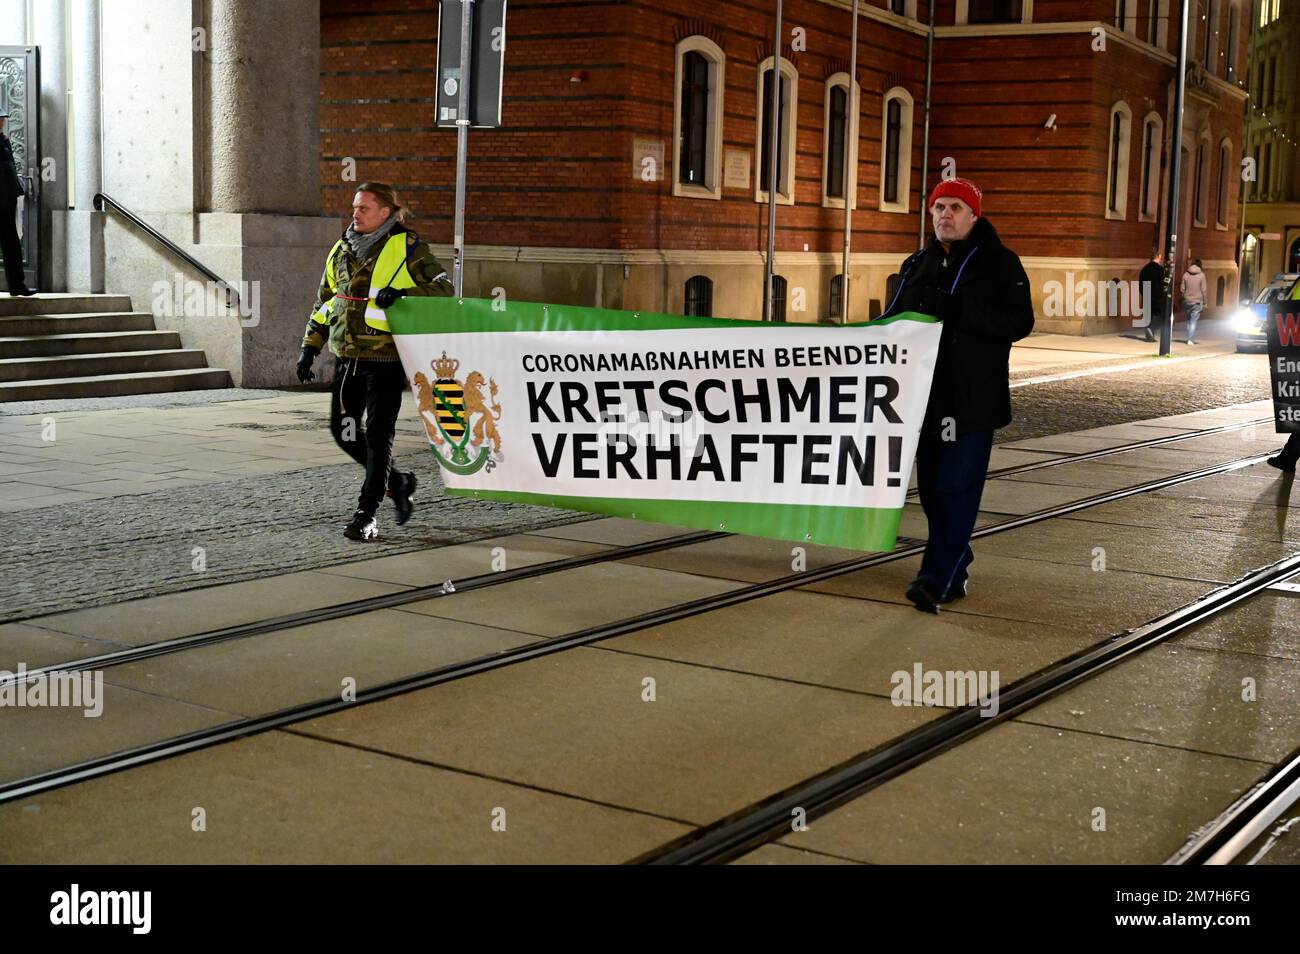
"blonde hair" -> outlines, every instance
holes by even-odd
[[[364,182],[357,187],[356,192],[368,192],[374,195],[380,206],[392,209],[391,217],[400,223],[405,222],[409,216],[409,210],[401,205],[395,189],[392,185],[381,182]]]

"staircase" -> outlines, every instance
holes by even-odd
[[[227,370],[208,368],[205,354],[200,350],[183,348],[177,332],[156,330],[152,314],[131,311],[131,298],[122,295],[48,293],[29,298],[0,297],[0,402],[114,396],[231,387]]]

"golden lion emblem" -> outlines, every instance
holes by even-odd
[[[454,376],[459,366],[458,360],[448,358],[445,351],[441,358],[430,364],[438,377],[432,384],[425,373],[417,372],[413,378],[421,420],[432,443],[438,447],[448,444],[455,448],[469,447],[476,450],[486,442],[490,443],[493,453],[501,454],[501,438],[496,425],[502,414],[502,407],[496,400],[499,388],[494,379],[486,379],[482,372],[472,371],[462,381]],[[491,400],[482,393],[486,384]]]

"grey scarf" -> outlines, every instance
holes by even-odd
[[[377,244],[389,236],[398,223],[396,218],[391,216],[384,224],[370,233],[359,233],[350,225],[347,229],[344,236],[353,255],[360,262],[365,261],[369,254]]]

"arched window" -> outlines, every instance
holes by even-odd
[[[1195,176],[1193,184],[1193,207],[1194,225],[1200,227],[1206,227],[1208,219],[1208,213],[1210,150],[1210,142],[1208,133],[1198,142],[1195,164]]]
[[[1241,15],[1241,8],[1238,0],[1233,0],[1230,6],[1228,14],[1228,28],[1225,79],[1234,84],[1238,78],[1238,46]]]
[[[913,97],[904,87],[894,87],[884,94],[882,105],[882,123],[879,206],[881,211],[908,213],[910,204],[910,178],[911,172]]]
[[[776,118],[778,139],[776,154],[777,180],[777,202],[794,205],[794,173],[797,120],[798,86],[798,73],[789,61],[782,58],[779,65],[780,80],[778,92],[774,90],[774,59],[769,57],[759,65],[757,95],[761,106],[761,122],[756,124],[758,136],[755,154],[759,157],[755,201],[766,202],[772,167],[772,158],[769,154],[773,119]],[[779,107],[773,108],[775,102]]]
[[[1108,180],[1106,218],[1126,220],[1130,142],[1131,112],[1127,104],[1122,101],[1112,106],[1110,113],[1110,143],[1108,161]]]
[[[856,185],[853,173],[857,165],[858,104],[860,100],[860,88],[854,83],[853,100],[850,105],[848,74],[841,72],[833,75],[826,80],[823,147],[823,206],[843,208],[846,190],[852,194],[852,206],[856,207]],[[850,151],[847,167],[845,163],[846,142]]]
[[[712,303],[713,281],[706,276],[696,275],[687,280],[685,284],[685,300],[684,315],[692,317],[712,317]]]
[[[676,50],[678,80],[674,105],[674,132],[676,172],[673,178],[673,195],[720,199],[722,194],[722,127],[725,57],[720,47],[705,37],[693,36],[678,42]]]
[[[1143,127],[1142,162],[1141,197],[1139,213],[1139,221],[1155,221],[1158,215],[1158,206],[1160,194],[1160,154],[1163,131],[1163,123],[1161,118],[1156,112],[1151,112],[1144,118]]]
[[[1231,140],[1225,137],[1220,143],[1219,152],[1219,172],[1216,196],[1216,228],[1226,229],[1229,215],[1230,189],[1235,170],[1232,160]]]
[[[830,318],[843,319],[843,273],[832,276],[830,283],[828,311]]]
[[[770,320],[774,322],[786,322],[786,305],[787,281],[782,275],[774,275],[772,281],[772,303]]]
[[[1203,37],[1202,58],[1202,64],[1206,71],[1218,75],[1215,66],[1216,38],[1218,27],[1218,5],[1217,0],[1205,0],[1206,13],[1204,22],[1205,28]]]

